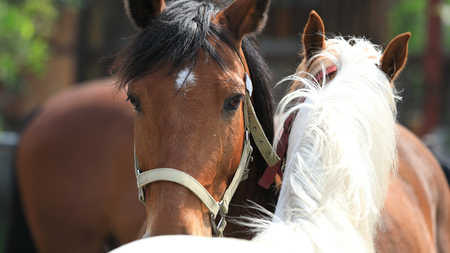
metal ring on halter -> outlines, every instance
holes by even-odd
[[[213,235],[217,237],[223,237],[223,232],[227,224],[227,223],[225,219],[225,215],[222,211],[222,209],[221,207],[220,210],[216,217],[211,213],[210,214],[211,228],[212,226]],[[220,216],[220,219],[217,225],[215,220],[217,216]],[[218,204],[222,207],[223,205],[223,201],[222,201]]]

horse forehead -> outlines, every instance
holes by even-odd
[[[197,87],[205,92],[205,87],[215,87],[215,89],[209,89],[213,92],[217,92],[221,94],[228,93],[232,90],[240,90],[245,88],[244,79],[245,68],[244,65],[246,63],[244,58],[241,62],[237,53],[231,48],[223,42],[217,40],[218,51],[223,62],[225,69],[222,68],[216,61],[211,58],[213,56],[206,56],[203,50],[199,50],[198,62],[191,68],[186,68],[179,70],[175,76],[175,88],[181,93],[187,92],[191,93],[199,90],[197,89],[190,89],[196,87]]]
[[[205,95],[209,93],[207,90],[215,94],[226,94],[240,91],[240,90],[245,88],[244,81],[244,71],[239,69],[231,68],[225,71],[219,68],[200,67],[202,68],[187,69],[189,68],[180,70],[175,76],[174,82],[174,86],[178,93],[179,94],[187,93],[189,98],[196,93],[200,95]]]
[[[197,79],[195,73],[193,69],[186,68],[181,70],[180,70],[177,74],[175,78],[175,86],[176,90],[180,90],[184,87],[188,85],[194,86],[196,83]]]

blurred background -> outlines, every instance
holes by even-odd
[[[107,76],[109,66],[114,55],[119,52],[136,32],[125,15],[122,0],[0,0],[0,130],[17,132],[21,123],[31,111],[53,95],[70,86],[77,85],[85,81]],[[316,10],[324,21],[327,33],[332,34],[363,36],[385,47],[392,38],[401,33],[409,31],[413,34],[410,43],[409,61],[407,67],[396,84],[401,91],[404,98],[400,106],[400,116],[399,121],[421,136],[441,125],[447,125],[449,120],[449,85],[444,81],[448,79],[450,44],[450,0],[273,0],[271,6],[269,20],[263,33],[259,37],[260,44],[268,62],[276,74],[276,80],[293,73],[299,61],[298,53],[301,47],[301,33],[306,23],[310,10]],[[277,90],[278,99],[284,92],[283,86]]]
[[[0,241],[5,238],[7,219],[7,205],[13,160],[11,152],[19,138],[20,127],[25,118],[36,108],[50,97],[67,88],[89,80],[108,76],[108,68],[114,55],[119,52],[136,32],[125,15],[122,0],[0,0],[0,198]],[[363,36],[384,47],[398,34],[410,31],[412,35],[409,46],[409,63],[395,84],[404,99],[399,104],[399,121],[425,140],[443,165],[449,164],[450,146],[448,126],[450,122],[450,70],[450,0],[272,0],[267,26],[258,38],[266,59],[275,73],[275,81],[293,73],[300,60],[298,56],[301,46],[301,33],[307,21],[310,10],[316,10],[323,20],[328,34]],[[286,85],[281,85],[276,89],[277,101],[284,93]]]

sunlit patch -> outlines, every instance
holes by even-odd
[[[192,70],[187,68],[180,71],[179,72],[176,77],[175,82],[175,87],[177,90],[181,90],[181,89],[186,87],[188,84],[191,85],[195,85],[196,79],[196,78]]]

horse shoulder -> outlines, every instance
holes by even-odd
[[[145,217],[144,209],[136,198],[135,179],[133,169],[133,108],[125,102],[126,96],[123,91],[115,95],[112,81],[107,79],[93,83],[76,86],[52,98],[42,106],[37,115],[24,129],[17,153],[17,169],[18,181],[24,203],[27,218],[30,222],[31,229],[43,251],[60,251],[56,248],[42,248],[51,245],[55,246],[59,237],[70,238],[81,246],[78,250],[86,252],[89,244],[96,248],[97,238],[101,244],[103,239],[109,232],[121,242],[131,241],[138,232]],[[54,222],[55,218],[67,221],[58,223]]]
[[[419,139],[403,126],[398,125],[399,134],[397,143],[399,168],[398,175],[390,184],[383,215],[383,225],[378,236],[378,247],[381,252],[446,252],[449,248],[450,219],[448,212],[450,205],[450,192],[442,170],[439,164],[432,154]]]

